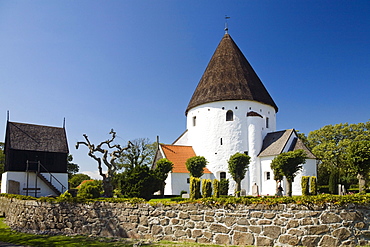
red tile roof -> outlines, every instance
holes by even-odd
[[[172,172],[175,173],[190,173],[187,169],[185,164],[187,159],[196,156],[196,155],[192,147],[190,146],[173,145],[169,145],[161,144],[161,147],[164,153],[165,157],[166,158],[171,161],[174,165]],[[206,173],[211,173],[206,167],[203,172]]]

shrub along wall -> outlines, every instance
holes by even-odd
[[[67,203],[54,203],[26,200],[11,199],[0,197],[0,211],[5,212],[7,222],[14,228],[31,230],[48,233],[76,234],[153,239],[222,244],[267,246],[278,245],[309,246],[370,245],[369,219],[370,215],[370,207],[352,205],[348,206],[336,206],[332,205],[309,207],[302,205],[289,204],[271,205],[260,204],[244,205],[212,206],[200,204],[182,204],[162,205],[136,204],[97,202],[89,204]]]

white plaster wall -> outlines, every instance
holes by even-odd
[[[261,195],[275,195],[276,193],[276,182],[274,179],[274,174],[270,166],[274,156],[271,156],[267,157],[262,157],[260,158],[261,162],[261,176],[262,180],[261,182],[261,186],[259,186],[259,190]],[[270,172],[270,178],[268,181],[266,178],[266,173],[269,172]]]
[[[187,191],[187,193],[189,193],[190,183],[187,183],[188,179],[189,177],[190,179],[190,174],[188,173],[169,173],[169,174],[165,182],[166,182],[165,191],[165,195],[180,195],[181,191]],[[211,180],[215,178],[213,174],[211,174],[207,173],[202,176],[201,179],[211,179]]]
[[[256,131],[261,127],[262,134],[262,138],[269,132],[276,131],[276,121],[275,110],[273,107],[253,101],[235,100],[237,101],[221,101],[204,104],[191,109],[187,115],[187,137],[188,141],[187,145],[193,146],[196,155],[204,156],[208,162],[207,168],[213,173],[217,174],[221,171],[226,171],[228,176],[228,158],[237,152],[242,152],[249,151],[248,137],[248,121],[247,112],[254,111],[258,113],[264,118],[260,118],[263,126],[257,127]],[[232,109],[234,116],[234,121],[226,121],[226,112]],[[242,183],[242,188],[249,191],[249,186],[250,180],[247,176]],[[229,193],[233,193],[235,184],[230,181]],[[265,128],[266,117],[269,117],[269,129]],[[196,125],[193,127],[193,118],[196,117]],[[252,166],[259,165],[257,160]],[[246,176],[250,175],[249,171]],[[255,168],[249,167],[253,170]]]
[[[3,173],[2,178],[1,193],[8,193],[8,180],[12,180],[16,181],[20,183],[20,195],[27,195],[25,188],[27,188],[27,172],[12,172],[8,171],[8,172]],[[68,173],[53,173],[53,176],[57,178],[65,187],[64,191],[62,191],[62,187],[53,177],[52,183],[56,188],[63,192],[66,190],[68,189]],[[54,192],[39,178],[37,178],[37,188],[40,188],[37,193],[37,197],[43,196],[54,195]],[[36,184],[36,173],[28,173],[28,188],[35,188]],[[50,174],[46,173],[42,173],[50,182],[49,178]],[[35,196],[35,192],[29,190],[28,195]]]
[[[188,145],[188,133],[187,131],[181,135],[173,144],[174,145],[186,145],[184,146]]]
[[[303,164],[302,169],[296,176],[292,185],[292,195],[302,195],[301,182],[302,175],[303,176],[316,176],[317,178],[316,164],[316,160],[314,159],[307,159],[305,164]]]

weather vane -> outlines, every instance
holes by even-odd
[[[226,15],[225,16],[225,26],[224,31],[225,29],[225,34],[228,34],[228,24],[227,20],[231,18],[230,17]]]

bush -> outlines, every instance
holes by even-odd
[[[213,185],[214,197],[219,198],[220,196],[220,181],[216,179],[213,180]]]
[[[212,181],[209,179],[202,179],[202,197],[204,198],[211,197],[212,195],[212,185],[211,187]]]
[[[190,177],[190,198],[192,199],[196,199],[200,198],[200,178],[192,177]]]
[[[310,194],[313,195],[317,195],[317,178],[315,176],[311,176],[310,179]]]
[[[220,195],[228,195],[229,185],[229,180],[227,179],[221,179],[220,182]]]
[[[80,185],[78,191],[77,196],[80,197],[87,199],[99,198],[103,190],[101,181],[95,180],[91,180],[85,182]]]
[[[305,196],[309,195],[309,178],[311,177],[307,176],[302,176],[301,181],[302,195]]]

